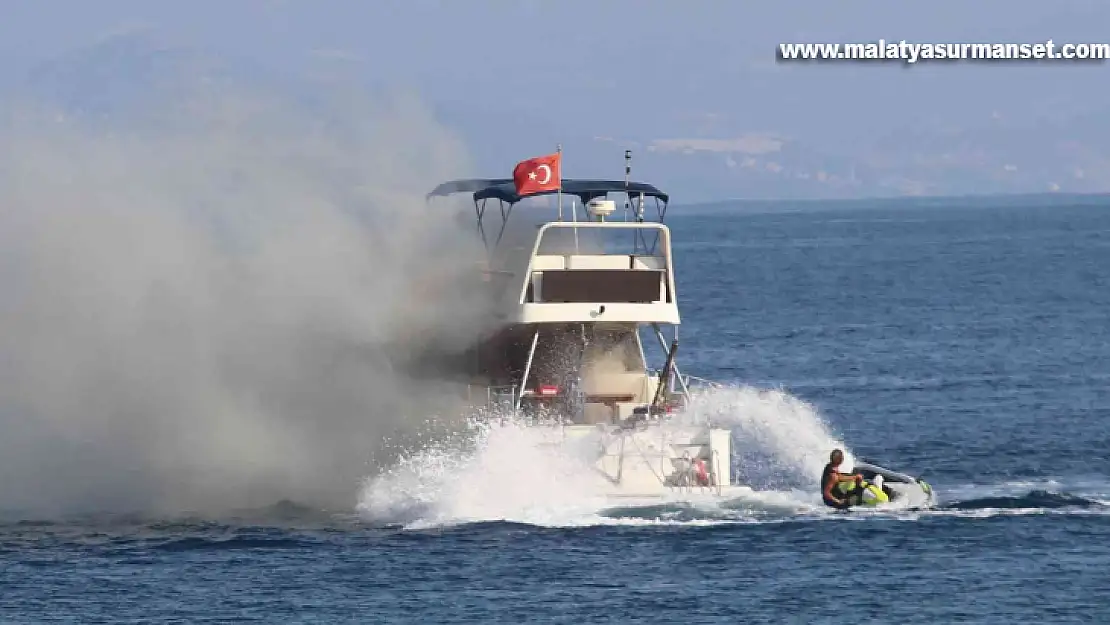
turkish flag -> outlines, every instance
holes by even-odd
[[[521,196],[525,196],[541,192],[558,190],[561,185],[561,153],[557,153],[533,158],[518,163],[513,170],[513,178],[517,194]]]

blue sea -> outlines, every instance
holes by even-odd
[[[681,310],[680,362],[685,372],[728,383],[712,402],[735,423],[736,472],[766,496],[731,506],[598,509],[558,488],[514,484],[509,456],[496,456],[484,481],[432,492],[406,519],[382,520],[399,482],[343,511],[322,512],[292,500],[229,518],[152,518],[129,515],[70,518],[9,518],[0,523],[0,621],[14,623],[205,622],[326,623],[952,623],[1110,623],[1110,206],[948,200],[906,207],[898,204],[779,205],[763,211],[722,210],[686,215],[672,208]],[[844,445],[854,456],[925,477],[937,489],[941,507],[932,511],[865,514],[829,512],[814,504],[816,484],[806,481],[834,444]]]

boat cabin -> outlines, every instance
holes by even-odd
[[[429,194],[429,200],[468,193],[474,203],[476,230],[488,253],[482,270],[496,311],[499,331],[471,352],[476,388],[483,389],[489,402],[502,398],[514,407],[554,411],[573,421],[585,423],[620,422],[636,415],[657,414],[675,401],[675,380],[684,387],[673,360],[679,317],[670,234],[664,222],[669,196],[654,186],[640,182],[585,179],[562,179],[562,189],[520,197],[510,179],[466,179],[443,183]],[[665,370],[657,372],[648,367],[642,335],[660,346]],[[650,202],[655,207],[653,218],[645,214]],[[669,341],[662,328],[671,327]]]

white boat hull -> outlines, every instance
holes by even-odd
[[[544,431],[546,444],[561,446],[590,464],[607,494],[613,499],[678,499],[694,497],[722,497],[736,489],[731,483],[731,432],[727,429],[701,425],[685,425],[656,420],[640,423],[633,427],[606,425],[572,425],[534,426]]]

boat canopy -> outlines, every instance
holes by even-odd
[[[446,182],[438,186],[428,194],[428,198],[456,193],[472,192],[474,201],[479,202],[483,200],[495,199],[508,204],[516,204],[526,197],[556,194],[558,190],[545,191],[525,196],[517,195],[513,179],[463,179]],[[609,193],[624,193],[656,198],[667,204],[669,196],[653,185],[641,182],[629,182],[608,180],[563,179],[561,193],[578,196],[584,206],[593,198],[604,197]]]
[[[472,193],[477,221],[477,228],[486,247],[490,250],[490,242],[487,238],[485,221],[487,202],[492,199],[498,203],[500,220],[496,238],[492,243],[495,248],[500,244],[515,205],[527,197],[555,195],[559,190],[544,191],[523,196],[518,194],[513,180],[505,178],[495,179],[483,178],[479,179],[460,179],[444,182],[427,194],[427,201],[431,202],[432,198],[448,196],[459,193]],[[627,195],[624,217],[626,221],[630,208],[635,221],[643,222],[646,199],[653,197],[659,224],[663,222],[666,213],[669,196],[653,185],[641,182],[588,179],[569,179],[563,178],[561,193],[579,198],[583,209],[596,198],[606,198],[609,193],[619,193]],[[638,231],[632,236],[641,238],[644,249],[654,249],[654,243],[649,244],[643,232]],[[574,201],[571,201],[571,219],[576,221]],[[653,236],[658,240],[658,231],[652,231]],[[562,221],[562,211],[560,206],[559,221]]]

